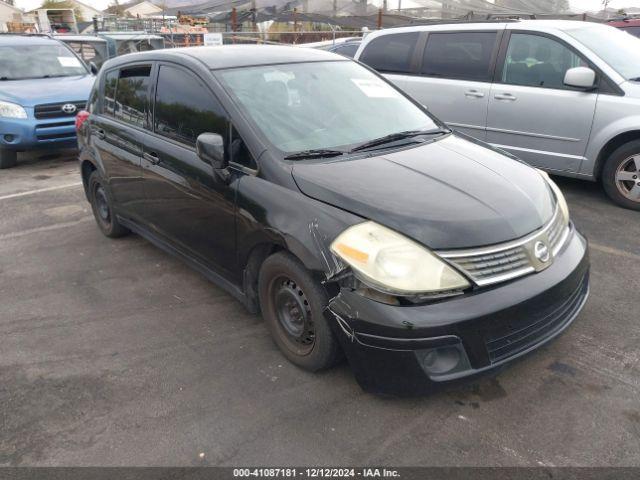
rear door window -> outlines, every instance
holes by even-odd
[[[105,73],[104,88],[104,96],[103,113],[110,116],[114,116],[115,104],[115,97],[116,91],[119,72],[118,70],[113,70]]]
[[[492,80],[492,60],[497,44],[497,32],[457,32],[455,33],[429,33],[426,47],[424,52],[421,73],[428,76],[456,79],[472,80],[487,82]]]
[[[359,60],[374,69],[381,72],[396,73],[410,73],[413,54],[415,50],[417,41],[419,36],[418,32],[413,32],[409,33],[401,33],[384,35],[374,39],[366,46]]]
[[[118,119],[127,123],[143,128],[147,126],[148,98],[148,90],[151,70],[151,66],[134,66],[136,67],[123,68],[119,73],[115,97],[114,116]]]

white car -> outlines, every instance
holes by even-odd
[[[640,210],[640,39],[609,26],[575,21],[529,20],[525,21],[428,25],[388,29],[374,32],[365,37],[354,58],[380,72],[453,128],[507,151],[531,164],[555,174],[600,181],[611,198],[624,207]]]

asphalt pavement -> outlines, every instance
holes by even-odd
[[[570,179],[557,179],[568,200],[574,221],[591,241],[592,275],[591,296],[582,314],[559,339],[493,377],[423,398],[383,398],[362,392],[346,364],[322,374],[305,373],[287,362],[276,348],[259,316],[249,315],[237,301],[180,262],[135,235],[116,240],[104,238],[95,225],[80,183],[77,165],[71,153],[62,157],[23,157],[18,167],[0,172],[0,465],[232,465],[559,466],[640,466],[640,213],[621,209],[609,202],[598,185]]]

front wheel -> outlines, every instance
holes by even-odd
[[[635,210],[640,210],[640,140],[636,140],[623,145],[614,151],[612,155],[606,161],[602,174],[602,182],[606,193],[612,200],[623,207]]]
[[[10,168],[16,166],[17,162],[17,152],[9,150],[0,149],[0,169],[5,169]]]
[[[278,252],[265,260],[259,273],[259,294],[262,314],[276,343],[284,355],[294,364],[308,371],[319,371],[335,365],[341,360],[342,354],[336,338],[323,314],[328,302],[327,294],[319,283],[315,281],[303,265],[293,256],[285,252]]]

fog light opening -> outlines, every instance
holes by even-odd
[[[5,134],[4,136],[4,140],[9,143],[13,142],[14,138],[14,135],[10,134]]]
[[[470,369],[470,365],[465,351],[461,343],[452,345],[444,346],[417,352],[422,367],[430,377],[434,377],[445,376]]]

